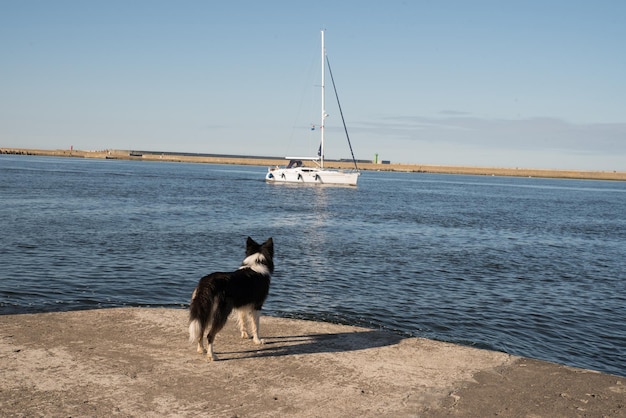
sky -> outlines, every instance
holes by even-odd
[[[0,147],[97,150],[122,149],[261,156],[315,156],[319,143],[321,63],[320,30],[325,28],[326,48],[356,159],[379,159],[394,163],[616,171],[626,170],[626,0],[504,0],[266,1],[66,1],[0,0]],[[351,158],[327,74],[325,157]]]

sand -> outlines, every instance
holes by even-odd
[[[0,415],[5,417],[58,416],[107,416],[326,417],[445,417],[626,417],[626,378],[452,344],[417,338],[405,338],[388,332],[326,323],[262,316],[261,331],[266,343],[260,346],[239,337],[234,320],[230,321],[216,339],[217,362],[207,362],[187,340],[187,311],[182,309],[144,308],[119,308],[84,311],[0,316]]]

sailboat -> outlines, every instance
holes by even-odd
[[[267,182],[276,183],[291,183],[314,184],[356,186],[358,178],[360,174],[353,154],[354,169],[350,170],[346,170],[328,169],[324,167],[324,160],[325,120],[328,115],[325,109],[325,81],[326,67],[328,66],[329,72],[335,93],[336,95],[336,89],[334,85],[334,81],[326,53],[324,41],[324,30],[321,31],[322,68],[321,89],[321,123],[319,127],[321,134],[321,140],[317,155],[314,157],[285,157],[290,160],[288,165],[284,167],[277,166],[269,168],[265,178]],[[302,161],[312,161],[316,166],[305,166]],[[344,130],[349,143],[349,139],[344,120]],[[339,101],[337,100],[340,112],[343,118]],[[349,149],[352,151],[351,144]]]

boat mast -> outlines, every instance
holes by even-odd
[[[324,146],[325,124],[325,119],[327,115],[325,109],[325,60],[326,54],[324,40],[324,30],[321,30],[321,123],[320,127],[321,135],[321,140],[319,152],[320,162],[320,166],[323,170],[324,166]]]

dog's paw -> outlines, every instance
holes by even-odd
[[[253,340],[255,344],[260,345],[265,344],[265,341],[263,339],[259,339],[258,337],[256,338],[253,339]]]
[[[244,339],[248,339],[250,338],[249,334],[245,331],[242,331],[241,334],[241,338]]]
[[[206,359],[208,363],[209,362],[217,361],[219,360],[217,356],[214,354],[212,355],[207,355]]]

